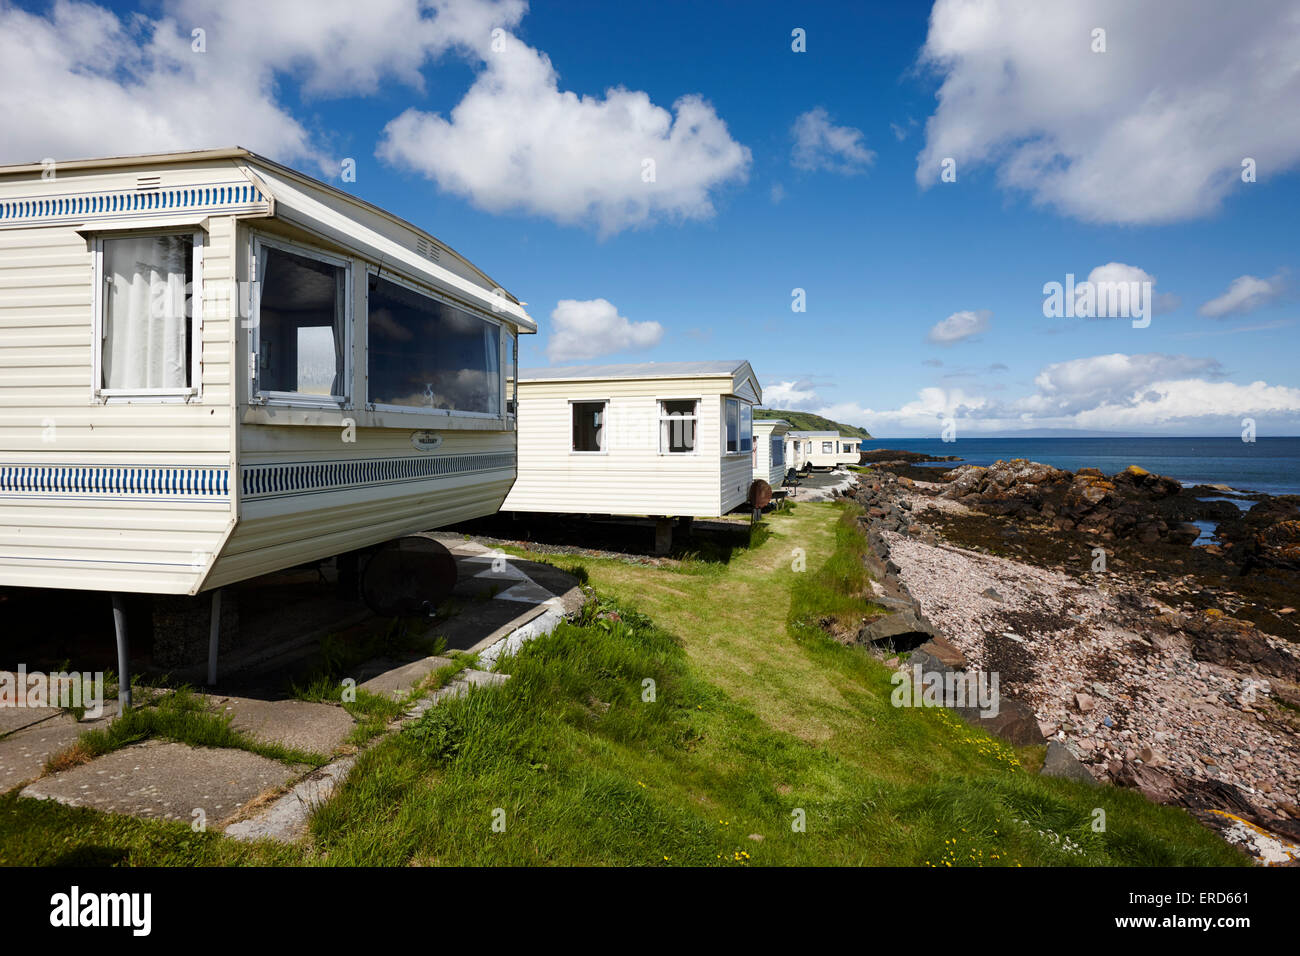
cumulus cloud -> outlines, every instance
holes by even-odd
[[[976,311],[964,310],[955,313],[935,324],[927,334],[927,341],[933,344],[949,346],[988,330],[992,313],[988,310],[980,310]]]
[[[1218,318],[1235,314],[1244,314],[1255,310],[1279,298],[1284,290],[1283,274],[1279,273],[1270,279],[1263,279],[1250,275],[1243,275],[1233,280],[1225,293],[1203,304],[1198,310],[1201,315],[1213,318]]]
[[[1157,278],[1139,267],[1117,262],[1111,262],[1094,268],[1085,280],[1094,292],[1092,309],[1096,318],[1131,317],[1132,307],[1137,305],[1137,299],[1129,299],[1129,311],[1124,310],[1125,299],[1121,296],[1111,296],[1106,293],[1106,289],[1122,287],[1138,295],[1145,294],[1143,290],[1149,288],[1151,296],[1150,306],[1153,314],[1160,314],[1172,311],[1181,304],[1181,298],[1173,293],[1156,293]],[[1076,300],[1088,294],[1083,283],[1077,283],[1076,288]]]
[[[546,54],[528,46],[509,33],[501,35],[496,48],[476,51],[484,66],[466,95],[447,117],[411,108],[388,123],[377,151],[380,158],[434,180],[440,188],[493,212],[519,210],[569,224],[595,223],[603,236],[661,220],[700,220],[714,215],[713,192],[726,184],[747,179],[751,151],[731,138],[726,124],[699,94],[678,97],[671,111],[653,103],[647,93],[618,87],[607,90],[603,97],[583,96],[560,89],[558,75]]]
[[[807,410],[822,403],[814,386],[809,382],[792,380],[765,384],[763,390],[765,407],[792,410]]]
[[[1035,378],[1033,393],[1006,401],[958,389],[922,388],[913,400],[895,408],[874,409],[848,404],[835,407],[842,413],[854,412],[853,419],[874,432],[937,436],[945,418],[954,418],[959,433],[1015,432],[1030,429],[1071,429],[1135,433],[1204,434],[1236,432],[1244,416],[1272,422],[1278,430],[1293,430],[1300,421],[1300,389],[1257,381],[1243,384],[1226,381],[1220,363],[1213,358],[1182,355],[1114,353],[1080,358],[1046,365]]]
[[[0,126],[5,132],[0,161],[15,162],[240,144],[282,160],[312,162],[328,175],[339,168],[327,149],[277,97],[277,83],[286,76],[297,80],[305,97],[368,95],[389,79],[421,88],[420,67],[447,50],[488,34],[492,23],[514,24],[526,9],[522,0],[367,0],[316,0],[307,9],[295,4],[218,0],[169,0],[155,19],[141,13],[121,18],[101,6],[74,0],[60,0],[43,16],[0,2]],[[204,52],[194,50],[199,29]]]
[[[561,299],[551,315],[552,320],[551,333],[546,350],[548,358],[554,362],[591,359],[619,352],[651,348],[662,340],[664,330],[660,323],[654,321],[632,322],[618,313],[616,307],[605,298],[590,300]]]
[[[850,175],[864,172],[874,161],[876,153],[865,147],[863,131],[852,127],[834,125],[826,108],[817,107],[798,116],[791,130],[794,143],[791,158],[792,166],[808,171],[827,171]]]
[[[1033,0],[937,0],[919,62],[942,76],[937,108],[926,126],[926,145],[918,157],[917,180],[924,187],[936,182],[944,158],[955,158],[959,170],[992,165],[1002,187],[1025,191],[1037,202],[1086,221],[1121,223],[1169,223],[1209,214],[1241,183],[1242,160],[1252,157],[1264,175],[1276,175],[1300,163],[1300,70],[1300,8],[1288,0],[1258,0],[1246,15],[1219,0],[1185,0],[1175,11],[1153,0],[1099,0],[1085,4],[1038,3]],[[1093,29],[1106,30],[1106,52],[1093,52]]]

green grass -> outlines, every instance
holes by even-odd
[[[805,623],[828,602],[850,617],[865,607],[860,535],[850,510],[839,504],[801,504],[797,512],[769,517],[769,537],[707,575],[602,558],[581,561],[596,594],[580,619],[530,643],[501,666],[511,681],[443,703],[367,750],[333,799],[314,814],[307,843],[290,848],[195,837],[173,825],[135,821],[8,797],[0,799],[0,861],[43,860],[81,845],[98,847],[114,861],[140,864],[275,863],[397,865],[629,864],[634,865],[1231,865],[1249,861],[1180,810],[1150,804],[1136,793],[1035,776],[1024,769],[1035,755],[1016,751],[940,710],[894,708],[888,669],[858,648],[840,645]],[[1106,813],[1105,831],[1091,828],[1098,807]],[[796,571],[796,548],[805,554],[806,571]]]

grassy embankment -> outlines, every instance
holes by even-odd
[[[649,567],[612,558],[581,558],[581,571],[599,595],[580,620],[530,644],[503,668],[514,676],[505,686],[447,702],[366,752],[334,800],[316,814],[306,846],[245,846],[180,825],[146,822],[0,797],[0,861],[49,862],[49,851],[81,844],[116,847],[124,863],[522,864],[776,865],[791,864],[993,865],[1118,864],[1196,865],[1245,863],[1246,859],[1178,810],[1152,805],[1135,793],[1037,777],[1024,770],[1018,753],[942,711],[893,708],[888,670],[859,649],[828,640],[824,627],[850,628],[867,610],[861,536],[845,504],[803,505],[767,519],[771,531],[759,545],[735,552],[727,564],[694,560],[675,567]],[[1105,831],[1094,831],[1095,809],[1105,810]],[[572,557],[530,556],[568,566]]]

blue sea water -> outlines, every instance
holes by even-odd
[[[1244,442],[1238,437],[1208,438],[1127,438],[1093,437],[1009,438],[960,438],[950,443],[935,439],[882,439],[863,442],[863,449],[886,448],[918,452],[938,456],[955,455],[972,464],[987,465],[999,459],[1024,458],[1072,471],[1092,466],[1110,475],[1132,465],[1191,484],[1225,484],[1237,491],[1300,495],[1300,437],[1259,438],[1254,442]]]

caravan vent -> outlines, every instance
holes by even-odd
[[[416,250],[418,254],[437,263],[440,258],[440,253],[436,246],[423,237],[417,237]]]
[[[150,177],[138,177],[136,187],[137,191],[147,191],[158,190],[161,186],[161,176],[152,176]]]

